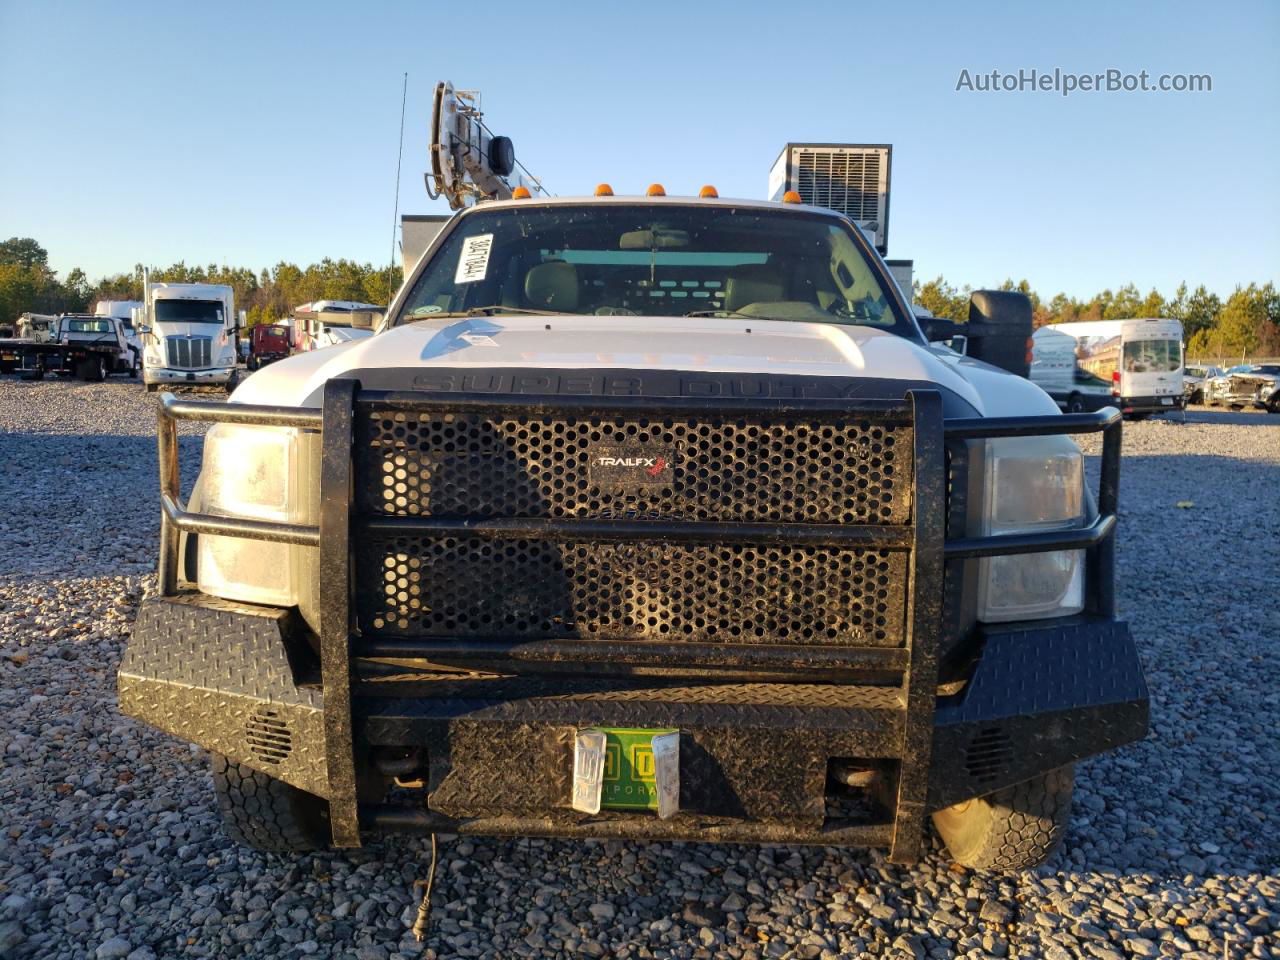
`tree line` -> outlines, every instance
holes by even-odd
[[[1224,300],[1201,284],[1192,291],[1185,282],[1169,297],[1153,289],[1144,296],[1133,283],[1083,300],[1060,293],[1045,301],[1026,281],[1007,280],[1000,289],[1023,291],[1031,299],[1035,327],[1050,323],[1165,316],[1183,322],[1189,358],[1217,359],[1280,356],[1280,294],[1273,284],[1239,286]],[[377,267],[348,260],[327,258],[303,268],[283,261],[268,269],[179,263],[149,270],[152,281],[218,283],[233,286],[237,308],[247,310],[249,324],[275,322],[301,303],[319,299],[353,300],[386,305],[403,280],[400,266]],[[0,243],[0,323],[11,324],[22,312],[57,313],[86,311],[98,300],[141,300],[143,266],[91,283],[80,268],[71,269],[62,280],[48,267],[48,253],[35,239],[15,237]],[[968,319],[969,286],[957,288],[940,277],[914,286],[915,301],[938,316],[962,322]]]
[[[1031,299],[1035,328],[1052,323],[1135,318],[1166,318],[1179,320],[1183,325],[1187,358],[1209,360],[1261,357],[1280,357],[1280,293],[1273,284],[1239,286],[1224,300],[1201,284],[1192,292],[1184,281],[1170,297],[1153,288],[1145,295],[1132,283],[1115,290],[1107,289],[1085,301],[1059,293],[1047,301],[1036,293],[1025,279],[1019,282],[1008,280],[999,289],[1021,291]],[[936,315],[960,322],[967,320],[971,287],[956,288],[940,277],[924,283],[915,282],[914,300]]]
[[[349,260],[325,258],[304,268],[283,261],[259,271],[244,267],[188,265],[182,261],[167,267],[149,267],[152,282],[212,283],[232,286],[237,308],[247,310],[249,325],[274,322],[287,316],[292,307],[318,299],[350,300],[386,305],[403,280],[401,266],[378,267]],[[15,237],[0,243],[0,324],[11,324],[23,312],[59,314],[87,311],[98,300],[142,300],[143,264],[137,264],[132,272],[110,275],[91,284],[83,270],[75,267],[60,279],[48,264],[48,253],[35,239]]]

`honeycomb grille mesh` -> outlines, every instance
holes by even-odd
[[[903,524],[909,519],[912,466],[910,425],[858,420],[769,420],[766,415],[712,424],[685,418],[497,415],[445,411],[409,412],[372,409],[356,417],[356,498],[364,515],[469,519],[619,519],[817,524]],[[365,531],[356,542],[356,614],[364,634],[448,638],[560,638],[894,646],[903,644],[907,557],[904,553],[838,546],[649,540],[549,539]],[[660,480],[616,481],[593,475],[591,465],[601,452],[648,451],[668,465]]]
[[[813,523],[905,523],[908,517],[911,476],[911,429],[870,422],[731,422],[712,425],[687,419],[501,418],[460,414],[408,414],[377,411],[360,422],[358,471],[363,511],[392,515],[426,515],[443,518],[657,518],[677,520],[763,521]],[[670,460],[668,482],[620,491],[593,485],[589,463],[597,451],[629,451],[640,446],[658,451]]]
[[[360,593],[362,624],[376,633],[440,637],[581,638],[883,646],[899,645],[902,640],[906,555],[864,550],[734,544],[615,543],[513,539],[370,537],[359,559],[360,570],[381,570],[380,584],[367,583]]]

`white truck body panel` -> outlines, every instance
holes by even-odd
[[[113,317],[124,319],[131,319],[134,308],[140,308],[144,305],[142,301],[123,300],[119,301],[98,301],[95,305],[94,316]]]
[[[958,354],[946,360],[921,345],[888,332],[864,326],[758,320],[747,325],[735,318],[644,317],[642,329],[623,325],[618,317],[548,315],[423,321],[401,325],[365,339],[326,350],[300,354],[274,364],[245,381],[231,398],[237,402],[318,407],[324,381],[352,370],[419,366],[486,369],[501,367],[576,369],[668,369],[704,372],[747,372],[849,377],[860,376],[935,382],[953,391],[986,416],[1055,413],[1056,407],[1044,392],[1027,381]]]

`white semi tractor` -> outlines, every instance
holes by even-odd
[[[201,386],[234,386],[237,368],[237,332],[239,328],[235,311],[233,290],[230,286],[217,284],[145,282],[140,330],[143,340],[143,378],[148,392],[166,384]]]

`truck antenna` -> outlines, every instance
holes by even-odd
[[[395,197],[393,217],[392,245],[388,273],[388,293],[387,304],[389,308],[393,294],[393,283],[392,279],[396,256],[396,230],[398,226],[398,206],[403,148],[405,105],[407,98],[407,72],[404,72],[402,98],[402,109],[400,123],[399,145],[395,186]]]

